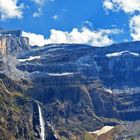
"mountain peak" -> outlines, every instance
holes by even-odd
[[[8,35],[21,36],[21,32],[22,34],[21,30],[6,30],[0,27],[0,34],[3,35]]]
[[[0,36],[0,54],[5,55],[9,55],[7,54],[15,55],[13,54],[18,53],[24,50],[27,51],[25,50],[29,50],[30,46],[29,43],[29,39],[26,37],[17,36],[13,35],[8,35],[7,36],[8,32],[6,32],[6,36],[3,31],[0,31],[0,33],[4,33]],[[17,32],[12,32],[12,34],[16,33]]]

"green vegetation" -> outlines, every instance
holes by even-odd
[[[83,140],[96,140],[95,136],[92,135],[88,133],[85,133],[82,139]]]
[[[137,140],[135,138],[131,138],[130,140]]]
[[[10,89],[8,90],[4,83],[1,80],[0,82],[0,140],[14,140],[18,139],[19,140],[23,139],[23,138],[28,136],[30,140],[35,140],[35,137],[33,132],[32,131],[31,120],[29,119],[25,119],[29,117],[25,112],[28,111],[28,105],[24,104],[28,100],[24,100],[28,98],[23,94],[20,92],[14,91]],[[23,129],[27,131],[27,133],[21,132],[22,128]],[[15,126],[17,127],[14,127]]]

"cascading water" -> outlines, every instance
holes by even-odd
[[[39,117],[40,127],[40,134],[41,140],[45,140],[45,126],[43,117],[41,109],[39,104],[37,104],[38,106]]]

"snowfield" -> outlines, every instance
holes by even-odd
[[[75,73],[64,72],[66,73],[46,73],[50,76],[62,76],[73,75]]]
[[[132,52],[128,51],[122,51],[120,52],[116,52],[108,54],[106,54],[106,57],[117,57],[127,53],[136,57],[140,55],[137,53]]]
[[[40,59],[40,56],[30,56],[29,58],[25,59],[18,59],[19,62],[23,62],[30,61],[38,59]]]

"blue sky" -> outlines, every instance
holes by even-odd
[[[52,43],[81,43],[99,46],[103,46],[108,45],[114,43],[128,41],[136,40],[140,40],[140,13],[139,15],[140,9],[140,0],[0,0],[0,13],[1,15],[0,26],[7,29],[20,29],[23,31],[23,35],[29,37],[31,41],[31,45],[42,45]]]

